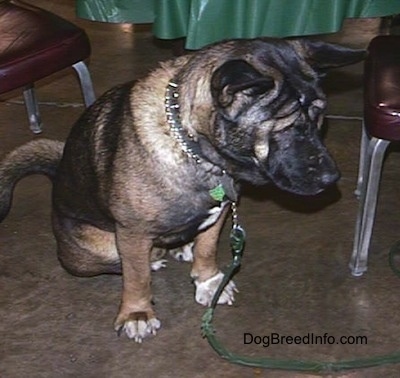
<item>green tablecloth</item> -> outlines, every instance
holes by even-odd
[[[162,39],[171,39],[186,37],[186,48],[191,49],[197,49],[207,44],[228,38],[251,38],[261,36],[269,36],[282,37],[329,33],[338,31],[341,27],[344,18],[378,17],[396,14],[400,14],[400,0],[77,0],[77,11],[79,16],[95,20],[111,22],[131,22],[135,23],[154,22],[153,29],[155,36]]]
[[[155,16],[155,3],[159,0],[76,0],[76,11],[78,16],[89,20],[116,23],[153,23]]]

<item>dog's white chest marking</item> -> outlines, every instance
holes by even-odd
[[[218,206],[211,208],[208,212],[208,218],[207,218],[202,222],[198,228],[199,232],[207,228],[215,223],[218,219],[227,202],[223,202],[220,206]]]

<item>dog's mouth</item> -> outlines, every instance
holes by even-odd
[[[277,170],[271,173],[257,158],[253,158],[254,165],[265,175],[269,182],[271,182],[280,189],[297,195],[307,196],[311,196],[319,194],[336,183],[340,178],[340,171],[334,167],[320,170],[318,173],[314,167],[309,167],[304,169],[295,174],[293,172],[289,172],[285,169]]]
[[[281,189],[297,195],[308,196],[313,196],[319,194],[334,184],[338,181],[340,177],[340,173],[336,170],[337,171],[327,171],[323,173],[318,175],[314,175],[307,177],[307,175],[300,177],[294,178],[281,176],[277,178],[272,178],[272,180],[277,187]]]

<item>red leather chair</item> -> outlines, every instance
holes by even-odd
[[[34,89],[34,82],[72,65],[78,75],[86,107],[93,103],[95,99],[92,83],[88,69],[84,62],[90,55],[90,42],[84,30],[56,15],[43,9],[25,3],[17,0],[0,0],[0,94],[22,87],[31,130],[35,133],[41,133],[41,124],[40,115]]]
[[[368,254],[372,233],[384,155],[390,143],[400,141],[400,35],[384,35],[373,38],[368,47],[369,55],[365,61],[364,84],[364,116],[363,131],[361,143],[359,171],[356,193],[360,198],[354,241],[354,246],[350,264],[351,273],[355,276],[360,276],[367,270]]]

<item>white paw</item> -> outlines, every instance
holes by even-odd
[[[153,271],[157,271],[161,269],[166,267],[167,260],[165,259],[160,259],[162,260],[152,261],[151,264],[151,270]]]
[[[136,343],[141,343],[144,338],[150,335],[156,335],[156,331],[161,327],[161,323],[157,318],[152,318],[148,320],[127,320],[119,331],[120,332],[125,332],[125,333],[129,339],[133,339]]]
[[[173,249],[169,251],[170,255],[176,259],[176,260],[186,262],[193,262],[193,247],[194,243],[192,242],[187,244],[180,248]]]
[[[205,306],[210,306],[214,295],[217,289],[223,278],[223,273],[219,272],[214,276],[205,281],[199,282],[197,278],[194,281],[196,288],[195,298],[196,302]],[[225,304],[232,305],[234,300],[234,293],[238,291],[234,282],[230,280],[225,287],[218,300],[217,304]]]

